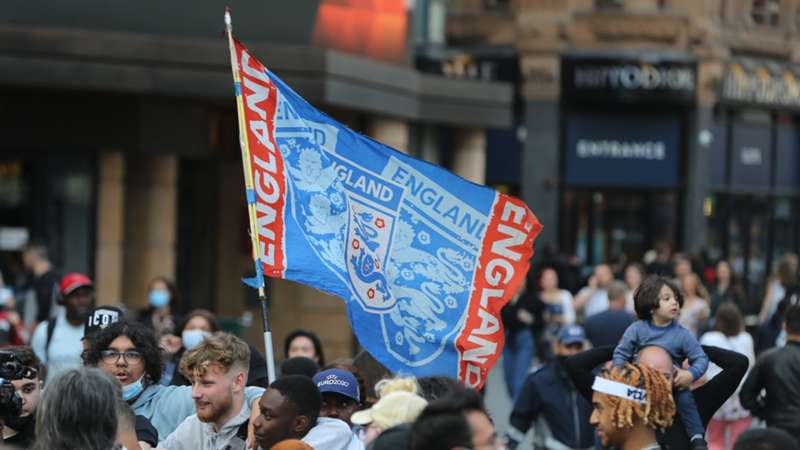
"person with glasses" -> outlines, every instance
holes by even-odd
[[[513,450],[523,441],[529,428],[540,418],[534,437],[534,448],[555,450],[568,449],[584,449],[592,447],[594,443],[593,431],[588,422],[592,407],[579,393],[568,377],[564,364],[565,359],[582,351],[586,342],[585,331],[580,325],[569,325],[561,328],[557,335],[553,350],[556,357],[528,375],[516,400],[510,418],[510,426],[508,434],[508,448]]]
[[[196,412],[191,386],[164,386],[159,383],[163,366],[162,353],[157,343],[153,331],[138,323],[119,321],[101,330],[88,341],[88,349],[82,354],[85,366],[97,367],[113,377],[122,385],[122,398],[131,405],[135,414],[143,416],[149,420],[156,429],[161,440],[166,439],[182,421]],[[244,393],[249,405],[256,403],[265,389],[257,387],[247,387]]]

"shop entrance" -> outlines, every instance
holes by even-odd
[[[708,201],[709,229],[709,255],[714,259],[725,258],[731,261],[736,275],[740,277],[747,292],[747,299],[745,315],[758,315],[762,300],[770,274],[774,271],[781,257],[788,252],[796,252],[800,235],[800,219],[797,201],[790,197],[771,197],[763,195],[719,194],[710,197]]]
[[[562,195],[562,224],[560,240],[561,248],[579,257],[590,265],[594,265],[624,256],[629,261],[641,261],[645,253],[659,242],[665,242],[674,247],[678,245],[679,217],[678,194],[673,191],[572,190],[565,191]]]

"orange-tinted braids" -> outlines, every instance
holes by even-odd
[[[607,396],[611,407],[614,426],[621,429],[634,427],[634,414],[647,426],[664,429],[672,424],[676,409],[669,383],[664,375],[652,368],[627,363],[624,367],[613,367],[602,371],[599,376],[603,378],[646,390],[647,394],[647,402],[641,403],[611,395]]]

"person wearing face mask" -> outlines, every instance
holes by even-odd
[[[114,306],[105,305],[97,307],[89,313],[84,326],[83,346],[84,350],[88,350],[92,342],[100,332],[108,327],[125,319],[124,313],[121,309]],[[158,442],[158,433],[148,419],[143,416],[133,414],[131,409],[131,425],[130,434],[135,434],[136,440],[152,447],[156,446]],[[124,416],[128,416],[127,411]]]
[[[583,327],[576,325],[561,327],[554,345],[554,353],[556,357],[537,370],[528,375],[515,401],[510,418],[510,428],[508,434],[508,448],[513,450],[523,441],[528,430],[540,416],[544,419],[534,436],[534,448],[544,448],[556,450],[571,449],[587,449],[594,445],[593,432],[589,424],[591,406],[579,393],[569,378],[564,365],[565,359],[584,350],[586,336]]]
[[[154,331],[157,338],[167,335],[174,334],[176,329],[176,324],[180,322],[179,318],[175,314],[175,309],[178,302],[178,294],[173,282],[164,277],[156,277],[150,283],[148,289],[148,308],[141,312],[139,316],[139,321]]]
[[[185,352],[198,346],[207,336],[220,331],[215,315],[206,309],[195,309],[187,314],[184,320],[176,330],[176,334],[161,337],[161,345],[165,350],[168,356],[160,381],[162,385],[185,386],[192,385],[191,381],[179,370],[182,358]],[[249,370],[247,380],[247,386],[256,386],[265,388],[269,385],[266,368],[266,361],[262,354],[253,346],[248,344],[250,352]]]
[[[182,421],[196,412],[191,386],[164,386],[158,383],[161,377],[163,368],[162,353],[152,331],[141,324],[122,321],[113,324],[102,330],[89,340],[88,349],[82,354],[85,366],[97,367],[113,377],[122,385],[122,396],[132,407],[135,414],[143,416],[151,422],[162,439],[172,433]],[[257,387],[246,387],[245,396],[249,405],[256,403],[265,389]]]

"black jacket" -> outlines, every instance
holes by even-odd
[[[562,365],[558,360],[552,360],[536,371],[528,375],[516,400],[510,417],[509,448],[514,449],[524,437],[533,422],[541,415],[548,424],[553,438],[570,448],[588,448],[594,444],[594,434],[589,421],[591,406],[574,387]]]
[[[747,371],[749,363],[746,357],[738,353],[711,346],[702,346],[703,351],[707,354],[710,360],[723,369],[717,376],[702,386],[692,391],[703,426],[706,427],[714,414],[719,408],[735,391]],[[614,346],[606,346],[585,351],[567,359],[565,366],[577,389],[591,403],[592,391],[592,386],[595,376],[594,369],[612,358]],[[685,428],[676,414],[672,425],[662,432],[657,430],[658,443],[666,450],[686,450],[690,448],[689,438],[686,433]]]
[[[777,427],[785,430],[795,436],[800,436],[800,342],[788,341],[786,347],[770,350],[761,355],[744,383],[740,392],[741,405],[750,410],[752,414],[765,420],[770,427]],[[766,391],[766,395],[761,395],[762,388]]]

